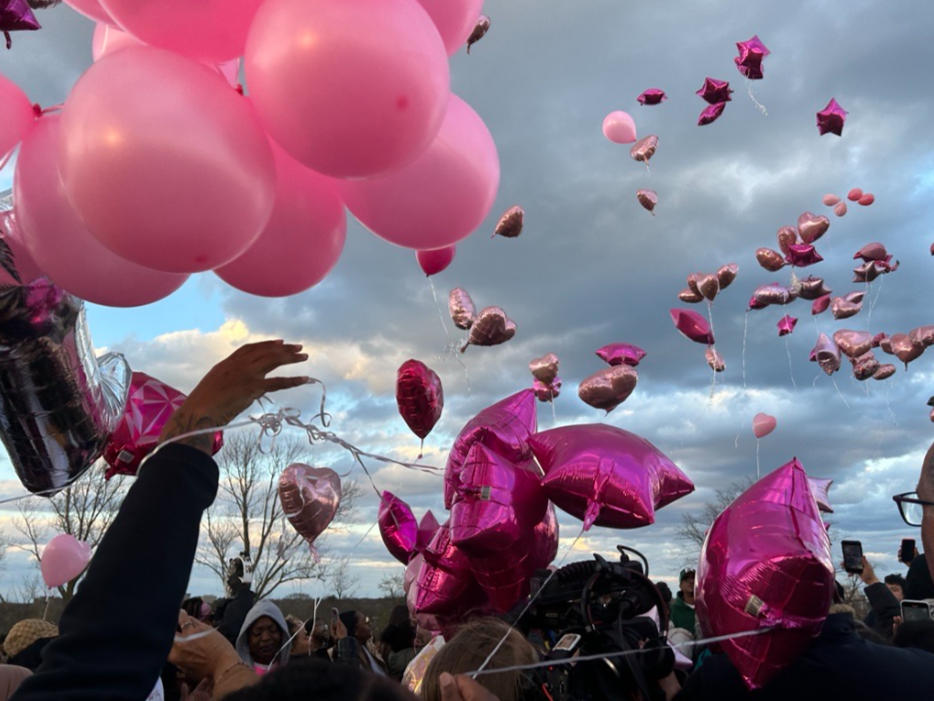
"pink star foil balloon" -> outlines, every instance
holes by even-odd
[[[642,105],[656,105],[668,99],[664,91],[656,88],[644,90],[637,98],[637,101]]]
[[[102,456],[109,466],[104,476],[109,479],[115,475],[136,475],[142,460],[156,448],[160,434],[169,419],[186,399],[186,395],[154,378],[140,372],[133,372],[131,379],[130,388],[124,412],[110,438]],[[212,452],[217,453],[223,445],[223,433],[219,431],[215,434]]]
[[[701,89],[697,90],[696,94],[710,104],[714,105],[731,101],[730,95],[733,91],[729,86],[728,82],[707,77]]]
[[[789,251],[785,259],[792,266],[801,268],[811,266],[824,260],[812,245],[804,244],[794,244],[789,247]]]
[[[702,550],[697,571],[697,615],[706,635],[717,636],[748,631],[772,629],[764,634],[727,640],[719,643],[749,689],[761,688],[796,659],[820,632],[832,600],[834,589],[834,571],[829,540],[805,471],[796,458],[755,483],[723,511],[712,524]]]
[[[624,364],[602,369],[584,379],[580,384],[578,394],[580,399],[593,408],[604,410],[608,414],[629,397],[634,390],[638,381],[637,371],[631,366]]]
[[[810,276],[797,281],[797,286],[798,296],[802,299],[812,301],[825,295],[828,295],[833,291],[826,287],[824,280],[819,277]]]
[[[725,102],[721,102],[708,106],[700,113],[697,124],[698,126],[702,126],[710,124],[716,121],[722,114],[725,108]]]
[[[829,490],[833,483],[834,479],[827,479],[812,477],[808,476],[808,482],[817,505],[820,512],[825,513],[834,513],[829,498]]]
[[[821,368],[828,376],[839,370],[841,363],[840,351],[836,344],[825,334],[821,333],[815,346],[811,351],[809,360],[813,362],[817,362]]]
[[[481,607],[484,603],[485,597],[471,570],[468,556],[453,543],[450,530],[449,523],[444,523],[438,530],[423,554],[424,562],[418,574],[415,587],[416,593],[415,609],[419,613],[458,617]]]
[[[596,355],[608,364],[612,366],[624,364],[636,367],[646,357],[646,351],[634,345],[626,343],[611,343],[597,350]]]
[[[544,383],[537,379],[533,381],[532,390],[539,401],[544,402],[551,402],[559,396],[562,388],[562,382],[561,378],[556,376],[554,380],[550,383]]]
[[[544,517],[547,501],[540,483],[541,475],[533,460],[515,465],[478,442],[471,447],[460,474],[461,485],[455,494],[452,505],[449,526],[453,543],[470,556],[485,556],[505,551],[514,545]]]
[[[470,450],[475,443],[479,442],[513,463],[524,463],[532,457],[528,441],[530,437],[537,429],[537,410],[534,392],[528,388],[510,396],[482,410],[465,425],[456,438],[449,454],[444,479],[444,493],[445,507],[450,509],[455,495],[461,484],[460,473]]]
[[[416,551],[418,532],[418,525],[410,507],[404,501],[387,491],[382,492],[378,515],[378,526],[380,535],[390,554],[403,564],[408,564]]]
[[[714,344],[714,336],[708,321],[701,315],[691,310],[672,308],[669,312],[676,329],[687,338],[695,342],[710,345]]]
[[[740,73],[750,80],[758,80],[763,78],[762,65],[762,60],[771,53],[756,34],[749,40],[737,43],[736,45],[739,51],[739,56],[735,57],[734,61]]]
[[[619,428],[604,424],[587,424],[561,427],[533,435],[530,441],[535,456],[545,473],[542,483],[546,493],[556,506],[582,520],[584,531],[595,525],[617,528],[636,528],[653,524],[655,511],[692,492],[694,485],[670,459],[644,438]]]
[[[461,349],[462,354],[469,345],[479,346],[493,346],[502,344],[513,338],[517,329],[515,322],[509,318],[504,310],[496,306],[491,306],[485,308],[478,313],[471,327],[467,342]]]
[[[400,414],[412,432],[422,440],[432,431],[442,414],[444,402],[442,384],[438,375],[421,361],[410,359],[398,369],[396,383],[396,400]]]
[[[316,468],[295,462],[284,470],[278,484],[278,493],[283,513],[298,533],[303,537],[317,558],[315,541],[328,527],[339,509],[342,494],[340,477],[330,468]]]
[[[792,333],[798,321],[797,318],[786,315],[777,323],[778,333],[779,337],[788,335]]]
[[[636,195],[637,199],[641,206],[648,211],[654,216],[654,209],[657,205],[658,201],[657,193],[653,190],[645,189],[638,189]]]
[[[821,136],[831,133],[841,137],[845,122],[848,113],[832,98],[825,108],[817,113],[817,126]]]
[[[494,230],[493,237],[498,236],[506,238],[517,238],[522,232],[524,224],[524,209],[519,206],[513,206],[504,213],[498,222]]]
[[[1,0],[0,5],[0,30],[5,36],[7,49],[11,49],[12,41],[9,32],[16,31],[34,31],[41,28],[26,0]]]

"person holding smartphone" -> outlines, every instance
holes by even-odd
[[[896,597],[891,588],[885,583],[879,580],[866,556],[861,556],[861,564],[862,568],[858,575],[865,586],[864,593],[869,601],[871,607],[871,611],[864,620],[865,624],[877,632],[885,639],[891,639],[893,632],[893,624],[895,617],[900,615],[899,603],[900,599]]]

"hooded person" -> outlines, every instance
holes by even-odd
[[[255,671],[257,675],[262,676],[273,669],[283,666],[288,662],[290,649],[286,643],[290,637],[286,620],[278,607],[270,601],[260,601],[253,606],[247,614],[236,641],[235,648],[241,659]]]

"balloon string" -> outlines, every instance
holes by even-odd
[[[831,374],[831,379],[841,399],[847,408],[851,410],[851,408],[847,401],[845,397],[840,390],[836,382],[835,378]]]
[[[557,426],[556,412],[555,403],[555,397],[552,397],[551,404],[552,408],[553,420],[553,426]]]
[[[461,367],[463,371],[467,389],[468,397],[471,393],[471,384],[467,368],[460,356],[462,352],[461,347],[462,341],[453,341],[444,346],[443,353],[440,359],[447,360],[453,357]]]
[[[551,570],[548,576],[530,598],[520,613],[510,625],[508,630],[489,654],[477,670],[471,674],[471,678],[475,679],[480,675],[513,632],[515,623],[521,620],[540,595],[556,573],[562,566],[567,557],[574,548],[584,533],[584,526],[566,550],[555,568]]]
[[[433,282],[430,276],[426,276],[428,280],[435,304],[443,330],[445,331],[446,336],[450,337],[450,333],[446,325],[444,316],[437,297],[436,290],[433,284]]]
[[[746,83],[747,93],[750,98],[760,112],[764,116],[768,116],[768,113],[766,109],[756,98],[754,94],[752,89],[752,85],[751,81],[747,78],[745,82]]]
[[[867,326],[871,325],[871,318],[874,307],[880,296],[883,283],[884,283],[884,276],[879,278],[879,285],[876,289],[876,293],[874,297],[872,295],[872,284],[869,282],[868,288],[868,292],[871,298],[870,303],[867,320]]]
[[[44,611],[42,618],[43,622],[44,621],[48,620],[48,614],[51,598],[51,587],[48,592],[47,592]]]
[[[747,310],[744,316],[744,328],[742,354],[742,367],[743,385],[744,389],[747,389],[746,378],[746,349],[748,325],[748,319],[749,311]]]
[[[581,656],[577,655],[563,659],[548,660],[522,665],[517,665],[486,670],[482,667],[475,671],[465,673],[474,678],[478,676],[542,668],[549,668],[567,664],[623,657],[639,654],[653,652],[653,649],[641,648]],[[677,649],[708,645],[735,639],[756,636],[768,633],[776,629],[776,627],[769,627],[755,630],[729,634],[698,640],[690,640],[675,644],[668,643],[669,647]]]
[[[795,380],[793,372],[792,355],[791,357],[789,340],[788,336],[791,334],[786,334],[784,338],[786,348],[786,352],[788,359],[789,371],[793,387],[797,394],[798,389]]]

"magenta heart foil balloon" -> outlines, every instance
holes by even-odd
[[[314,551],[314,542],[332,521],[340,505],[341,497],[341,483],[338,474],[329,468],[315,468],[299,463],[295,463],[286,468],[281,475],[278,486],[278,492],[283,512],[297,532],[307,541]]]
[[[757,482],[725,509],[713,522],[702,550],[696,577],[697,613],[705,635],[714,636],[771,628],[771,633],[722,641],[720,645],[750,690],[761,688],[796,659],[820,632],[832,600],[834,589],[834,572],[829,540],[805,471],[797,460],[793,460]]]
[[[702,316],[695,311],[673,308],[669,312],[673,322],[677,330],[688,339],[698,343],[709,345],[713,345],[715,341],[713,333],[708,321]]]
[[[545,474],[542,484],[548,497],[561,509],[584,521],[584,531],[594,525],[618,528],[637,528],[653,523],[656,510],[692,492],[695,486],[677,466],[651,443],[637,435],[616,427],[603,424],[587,424],[561,427],[536,434],[530,440],[533,452]]]
[[[450,509],[456,492],[460,485],[460,473],[470,448],[476,443],[481,443],[512,463],[522,463],[531,459],[532,455],[528,442],[529,437],[537,431],[537,411],[535,395],[531,389],[525,389],[484,409],[466,424],[456,438],[449,454],[444,477],[444,491],[445,507]]]
[[[396,399],[400,414],[413,433],[423,440],[432,430],[442,415],[444,402],[442,385],[439,376],[421,361],[410,359],[398,369],[396,384]]]
[[[418,525],[410,507],[404,501],[387,491],[382,492],[378,515],[378,526],[381,537],[391,555],[403,564],[408,563],[416,551],[418,532]]]

